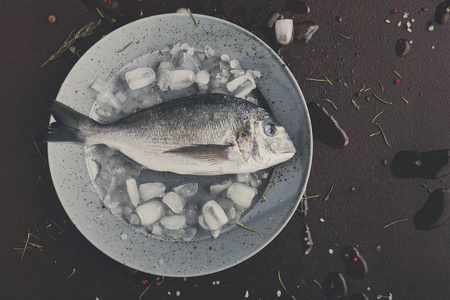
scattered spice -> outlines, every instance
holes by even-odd
[[[393,14],[395,14],[399,11],[397,9],[393,9],[391,12]]]
[[[48,22],[52,24],[56,22],[56,17],[54,15],[50,15],[49,17],[48,15]]]
[[[397,78],[395,81],[395,84],[399,84],[400,82],[399,78],[398,80]]]
[[[153,280],[141,294],[138,299],[141,299],[142,297],[152,285],[153,284]]]
[[[375,123],[374,122],[377,118],[379,116],[384,112],[382,111],[379,112],[379,113],[375,115],[371,122],[371,123]]]
[[[115,53],[119,53],[123,51],[130,46],[133,42],[129,42],[131,43],[128,43],[125,47],[120,50],[115,52]]]
[[[324,100],[330,103],[335,109],[336,111],[338,109],[332,100],[325,98]]]
[[[326,79],[321,79],[309,78],[305,78],[305,80],[320,82],[328,82],[331,86],[332,84],[332,82],[324,75],[322,76]]]
[[[351,39],[351,38],[340,33],[339,34],[340,36],[346,39]]]
[[[374,249],[377,250],[379,252],[381,250],[381,246],[379,245]]]
[[[387,101],[382,99],[374,93],[372,93],[375,97],[375,98],[384,103],[387,104],[391,105],[392,103],[393,102],[389,102]]]
[[[97,20],[99,21],[94,21],[87,24],[81,28],[75,33],[74,32],[76,31],[72,31],[63,43],[63,45],[59,48],[57,52],[51,55],[48,60],[41,65],[41,67],[44,67],[49,62],[54,60],[59,57],[67,50],[71,47],[72,47],[76,40],[92,35],[94,30],[101,24],[101,19]]]
[[[237,222],[235,223],[245,229],[255,232],[257,232],[257,230],[250,228],[246,226],[239,222]]]
[[[403,77],[396,71],[394,71],[394,74],[401,79]]]
[[[190,15],[196,26],[198,27],[199,25],[197,21],[193,15],[190,9],[191,8],[188,8],[188,12]]]
[[[132,271],[131,269],[131,273],[134,274],[132,275],[137,274],[138,271],[133,269]]]
[[[392,147],[388,141],[386,136],[382,128],[379,124],[380,123],[375,123],[379,129],[387,146]]]
[[[75,274],[76,270],[75,268],[74,268],[71,273],[67,278],[68,280],[70,278]]]
[[[39,238],[35,235],[28,232],[26,241],[20,241],[20,242],[25,244],[24,247],[20,248],[13,248],[13,250],[15,250],[19,251],[18,254],[21,254],[21,259],[22,261],[25,254],[26,251],[33,248],[36,248],[42,251],[43,246],[37,244],[30,241],[31,238],[34,238],[40,241],[40,238]]]
[[[329,198],[332,191],[334,187],[334,185],[332,185],[329,190],[324,200],[325,201],[327,201]]]
[[[384,88],[382,83],[379,79],[378,82],[380,86],[381,90],[381,92],[384,92]]]
[[[278,278],[281,285],[286,292],[287,290],[284,284],[283,283],[283,282],[281,278],[280,271],[278,271]]]
[[[383,227],[386,228],[390,226],[400,222],[406,221],[409,219],[402,219],[395,221],[388,224]]]
[[[352,98],[352,103],[354,107],[358,110],[360,109],[360,107]]]
[[[404,98],[406,97],[401,96],[403,97],[401,97],[404,102],[408,104],[409,104],[408,100],[406,99]]]

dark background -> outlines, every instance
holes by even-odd
[[[434,20],[434,10],[440,1],[423,0],[369,1],[322,0],[307,2],[311,9],[310,14],[296,15],[295,20],[314,20],[320,27],[309,43],[295,43],[280,50],[279,54],[293,72],[308,102],[314,101],[323,105],[339,122],[350,138],[349,146],[338,150],[315,140],[312,171],[307,189],[308,195],[321,195],[309,202],[308,217],[296,213],[278,237],[263,250],[243,263],[219,273],[201,277],[159,279],[144,273],[133,274],[130,269],[115,262],[92,246],[71,224],[56,195],[48,168],[33,143],[34,138],[49,121],[49,110],[42,97],[55,97],[66,76],[78,59],[67,53],[41,69],[41,64],[58,48],[70,32],[100,17],[92,5],[102,1],[2,0],[0,4],[0,80],[1,94],[0,141],[0,299],[137,299],[150,282],[157,280],[141,299],[243,299],[248,289],[250,299],[277,299],[276,290],[284,291],[277,277],[278,270],[287,289],[299,299],[326,299],[315,281],[322,282],[325,275],[333,271],[344,273],[344,266],[338,254],[346,246],[357,244],[369,267],[368,277],[359,280],[346,277],[350,295],[356,292],[364,292],[372,299],[392,293],[394,299],[450,299],[450,221],[435,230],[421,231],[415,229],[411,218],[423,205],[432,190],[449,186],[449,180],[400,179],[393,176],[389,166],[394,155],[401,150],[429,151],[449,148],[450,24],[435,25],[434,31],[428,31],[429,22]],[[106,19],[93,35],[76,43],[81,55],[103,36],[140,15],[135,6],[140,5],[144,16],[173,12],[180,7],[190,7],[193,12],[224,17],[266,39],[261,29],[264,19],[273,11],[281,11],[286,1],[143,1],[120,1],[127,14],[110,27]],[[28,231],[38,236],[44,249],[27,252],[22,260],[14,247],[22,247]],[[314,244],[311,254],[303,256],[300,229],[306,222],[311,229]],[[398,57],[394,51],[395,42],[401,38],[412,40],[411,51],[406,57]],[[369,121],[381,110],[385,111],[377,120],[383,128],[392,147],[387,146],[380,135],[369,137],[379,129]],[[369,92],[356,95],[363,83],[393,105],[382,104]],[[306,81],[306,77],[319,78],[328,76],[334,84]],[[61,233],[51,221],[63,228],[66,221],[69,230]],[[386,224],[400,219],[409,220],[384,228]],[[46,20],[50,14],[58,19],[53,25]],[[38,143],[40,151],[46,157],[46,145]],[[322,201],[332,185],[333,190],[328,201]],[[332,99],[339,110],[334,109],[324,98]],[[413,19],[410,34],[404,23]],[[396,85],[395,71],[403,76]],[[358,111],[351,103],[352,98],[361,107]],[[378,80],[382,81],[385,91],[381,93]],[[107,16],[115,13],[102,7]],[[403,11],[410,14],[407,19],[402,19]],[[74,268],[76,274],[68,278]]]

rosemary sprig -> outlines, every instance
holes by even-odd
[[[380,123],[375,123],[379,129],[387,146],[392,147],[388,141],[386,136],[382,128],[379,124]]]
[[[324,200],[325,201],[327,201],[329,198],[332,191],[334,187],[334,185],[332,185],[329,190]]]
[[[56,53],[52,54],[47,61],[42,64],[41,67],[43,67],[49,62],[54,60],[59,57],[73,45],[78,39],[86,37],[92,35],[94,30],[101,24],[101,19],[99,19],[99,20],[91,22],[87,24],[81,28],[76,32],[72,31],[63,43]]]
[[[377,131],[377,132],[370,134],[370,137],[372,137],[376,135],[381,133],[381,131]]]
[[[47,161],[42,154],[36,142],[34,140],[33,142],[37,151],[40,156],[44,161],[45,163],[43,167],[44,168],[46,167],[48,163]]]
[[[372,93],[375,97],[377,99],[382,102],[386,104],[392,105],[392,102],[388,102],[388,101],[382,99],[374,93]]]
[[[287,290],[281,278],[280,271],[278,271],[278,278],[281,285],[286,292]]]
[[[339,34],[340,36],[346,39],[351,39],[351,38],[340,33]]]
[[[196,26],[198,27],[199,25],[197,21],[194,17],[189,7],[188,10],[188,11]]]
[[[360,106],[352,99],[352,103],[354,107],[358,110],[360,110]]]
[[[302,279],[300,283],[300,285],[299,283],[296,287],[298,288],[303,285],[306,285],[304,279]]]
[[[104,18],[104,16],[98,8],[96,6],[96,9],[99,15],[103,18]]]
[[[164,54],[162,50],[159,50],[160,54],[164,56]]]
[[[274,179],[272,177],[272,181],[276,184],[274,185],[278,185],[278,182]]]
[[[23,258],[27,250],[33,248],[33,247],[39,249],[41,252],[43,247],[43,246],[37,244],[30,241],[30,238],[34,238],[40,241],[40,240],[36,235],[29,233],[27,233],[27,237],[26,241],[21,241],[19,242],[24,243],[24,247],[20,248],[13,248],[13,250],[15,250],[19,251],[19,254],[21,254],[21,260],[23,260]]]
[[[313,81],[318,82],[328,82],[331,86],[332,84],[332,83],[329,79],[329,78],[324,75],[322,76],[326,79],[321,79],[309,78],[305,78],[305,80]]]
[[[267,203],[267,200],[265,196],[265,195],[266,194],[262,195],[262,197],[265,203],[266,201]]]
[[[312,195],[314,196],[310,196],[302,197],[301,200],[303,200],[307,199],[320,197],[320,195]]]
[[[375,115],[371,122],[371,123],[375,123],[374,122],[377,118],[379,116],[384,112],[382,111],[379,112],[379,113]]]
[[[250,228],[242,224],[243,223],[236,222],[236,224],[245,229],[255,232],[257,232],[257,230]]]
[[[123,51],[130,46],[133,42],[129,42],[131,43],[128,43],[125,47],[120,50],[115,52],[115,53],[119,53]]]
[[[406,221],[409,219],[399,219],[401,220],[397,220],[388,224],[383,227],[386,228],[390,226],[400,222]]]
[[[67,278],[68,280],[70,278],[75,274],[76,270],[75,268],[74,268],[71,273]]]
[[[401,97],[404,102],[408,104],[409,104],[408,100],[404,97],[403,96]]]
[[[321,290],[323,290],[323,289],[320,283],[316,280],[313,281],[318,285]]]
[[[379,86],[380,84],[381,92],[384,92],[384,87],[381,81],[379,80],[378,79]]]
[[[402,77],[397,71],[393,71],[395,72],[393,73],[401,79]]]
[[[366,92],[371,90],[371,88],[366,86],[363,82],[362,87],[360,90],[360,92]]]
[[[324,100],[330,103],[335,109],[336,111],[338,109],[332,100],[325,98]]]
[[[142,297],[152,285],[153,284],[153,280],[141,294],[138,299],[141,299]]]

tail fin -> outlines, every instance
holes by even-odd
[[[67,142],[84,143],[88,130],[99,123],[86,116],[76,111],[64,104],[55,100],[47,99],[52,104],[52,114],[56,121],[50,124],[47,129],[36,137],[37,140],[47,142]]]

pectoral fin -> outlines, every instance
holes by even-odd
[[[208,144],[204,145],[196,145],[178,148],[166,151],[164,152],[167,153],[177,154],[195,159],[199,159],[212,164],[216,164],[228,160],[228,155],[227,150],[233,147],[230,145],[219,145]]]

